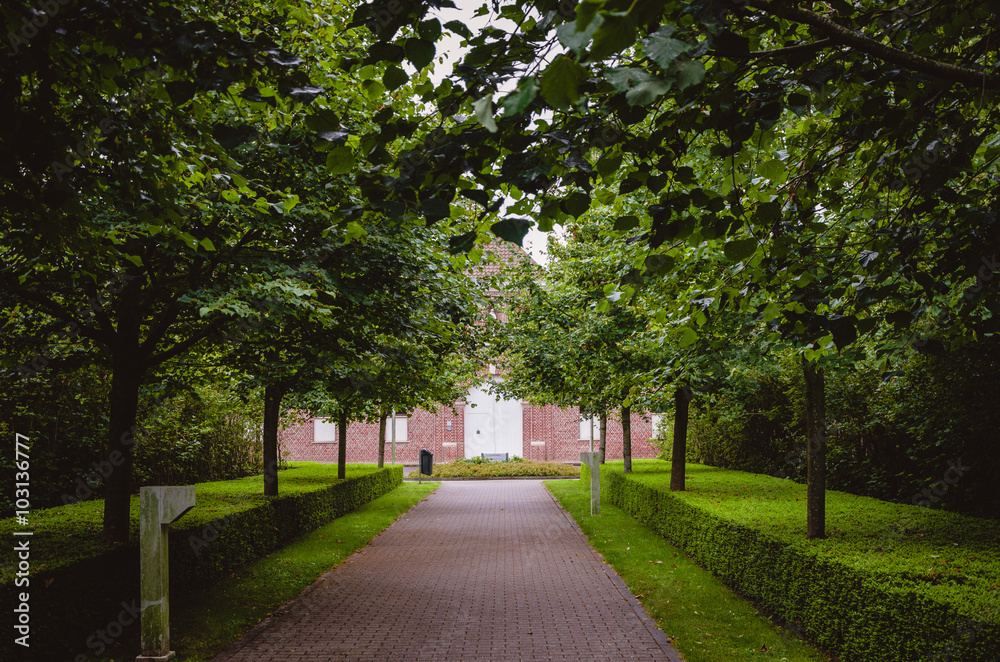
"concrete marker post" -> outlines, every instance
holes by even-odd
[[[599,452],[580,452],[581,462],[590,468],[591,508],[591,516],[600,515],[600,473]]]
[[[162,487],[158,486],[140,488],[140,556],[141,654],[136,657],[136,662],[166,662],[175,656],[175,652],[169,650],[169,584],[168,525],[181,517],[195,505],[195,486]]]

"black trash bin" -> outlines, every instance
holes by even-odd
[[[418,473],[421,474],[431,475],[433,471],[433,454],[425,449],[421,449],[419,455],[419,462]]]

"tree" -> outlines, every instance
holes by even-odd
[[[354,173],[392,158],[385,147],[400,134],[385,127],[392,113],[379,115],[371,109],[383,107],[389,89],[371,78],[392,67],[355,67],[342,51],[364,50],[364,39],[348,46],[335,36],[346,20],[341,4],[324,4],[327,21],[291,6],[256,6],[252,17],[226,8],[215,13],[198,3],[181,8],[117,1],[111,11],[102,3],[80,3],[48,18],[47,29],[21,31],[40,19],[28,1],[4,4],[2,19],[12,30],[11,55],[0,64],[8,122],[3,126],[0,189],[5,197],[1,273],[4,310],[30,310],[47,334],[59,328],[84,352],[109,367],[112,377],[107,452],[118,468],[106,479],[105,536],[114,541],[126,539],[138,389],[151,371],[235,327],[236,317],[220,313],[214,302],[246,284],[262,258],[269,262],[267,272],[281,279],[281,269],[296,270],[313,242],[318,246],[363,240],[369,213],[359,204],[369,194],[381,199],[381,191],[355,187]],[[423,222],[423,217],[393,218],[401,230]],[[397,123],[416,106],[403,99]],[[340,118],[333,107],[358,116]],[[267,402],[281,401],[272,389]]]

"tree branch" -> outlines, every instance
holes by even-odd
[[[834,44],[834,40],[830,38],[826,38],[817,41],[780,48],[760,51],[752,51],[749,56],[757,58],[780,57],[797,54],[807,53],[813,51],[817,51]]]
[[[906,69],[949,80],[973,87],[987,89],[1000,89],[1000,74],[991,73],[981,69],[966,68],[930,59],[920,55],[908,53],[884,44],[839,24],[817,13],[785,4],[776,0],[749,0],[748,5],[780,17],[806,24],[822,31],[834,42],[848,46]]]

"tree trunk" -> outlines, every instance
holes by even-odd
[[[346,407],[340,409],[338,415],[338,479],[346,479],[346,455],[347,433],[348,417]]]
[[[278,445],[277,440],[280,415],[280,406],[283,395],[283,388],[274,384],[265,386],[264,400],[263,432],[264,496],[278,496]]]
[[[807,538],[825,538],[825,489],[826,475],[825,458],[826,450],[825,427],[825,388],[823,371],[815,366],[803,360],[803,369],[806,389],[807,431],[808,450],[807,455]]]
[[[386,437],[387,417],[387,412],[380,408],[379,430],[378,453],[378,467],[380,468],[384,467]]]
[[[106,542],[127,542],[130,528],[130,502],[132,491],[132,477],[139,391],[144,371],[138,356],[138,343],[114,347],[112,383],[111,387],[107,455],[101,465],[105,481],[103,534]]]
[[[623,450],[624,472],[631,472],[632,467],[631,460],[631,407],[623,405],[621,409],[623,440]]]
[[[116,327],[113,343],[109,348],[112,358],[112,381],[110,397],[107,457],[102,465],[105,482],[103,532],[107,542],[127,542],[130,531],[132,483],[139,390],[145,375],[146,363],[140,347],[141,321],[141,310],[139,299],[141,292],[140,279],[134,279],[123,288],[115,305]]]
[[[689,412],[689,404],[694,395],[686,384],[675,390],[675,407],[670,488],[671,491],[685,491],[686,447]]]
[[[599,449],[599,464],[605,464],[606,450],[607,424],[607,415],[606,411],[602,410],[599,421],[600,438]]]

